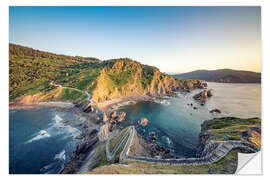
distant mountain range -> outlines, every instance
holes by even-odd
[[[172,75],[176,78],[187,79],[196,79],[203,80],[211,82],[233,83],[261,83],[261,73],[254,72],[248,71],[244,71],[228,69],[221,69],[217,70],[198,70],[186,73]]]

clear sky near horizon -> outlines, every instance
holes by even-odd
[[[74,55],[89,57],[96,57],[103,60],[122,57],[127,57],[145,64],[152,65],[158,67],[161,71],[169,73],[179,73],[202,69],[209,69],[209,70],[225,68],[248,70],[259,72],[261,71],[261,11],[260,7],[20,7],[18,6],[9,8],[9,42],[59,54]]]

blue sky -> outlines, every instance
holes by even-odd
[[[227,68],[257,71],[261,71],[261,26],[260,7],[10,7],[9,36],[10,42],[38,49],[66,55],[77,55],[89,57],[96,57],[104,60],[109,59],[123,57],[129,57],[142,63],[155,66],[161,69],[161,71],[170,73],[175,72],[186,72],[199,69],[214,69]]]

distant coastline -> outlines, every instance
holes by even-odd
[[[172,75],[173,77],[183,79],[197,79],[206,81],[210,82],[227,83],[261,83],[261,73],[254,72],[250,71],[246,71],[227,69],[220,69],[216,70],[198,70],[186,73]]]

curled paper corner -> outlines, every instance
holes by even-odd
[[[238,164],[237,169],[235,174],[244,175],[261,175],[262,173],[261,155],[261,151],[260,151],[256,153],[248,153],[250,154],[242,153],[238,153]]]

